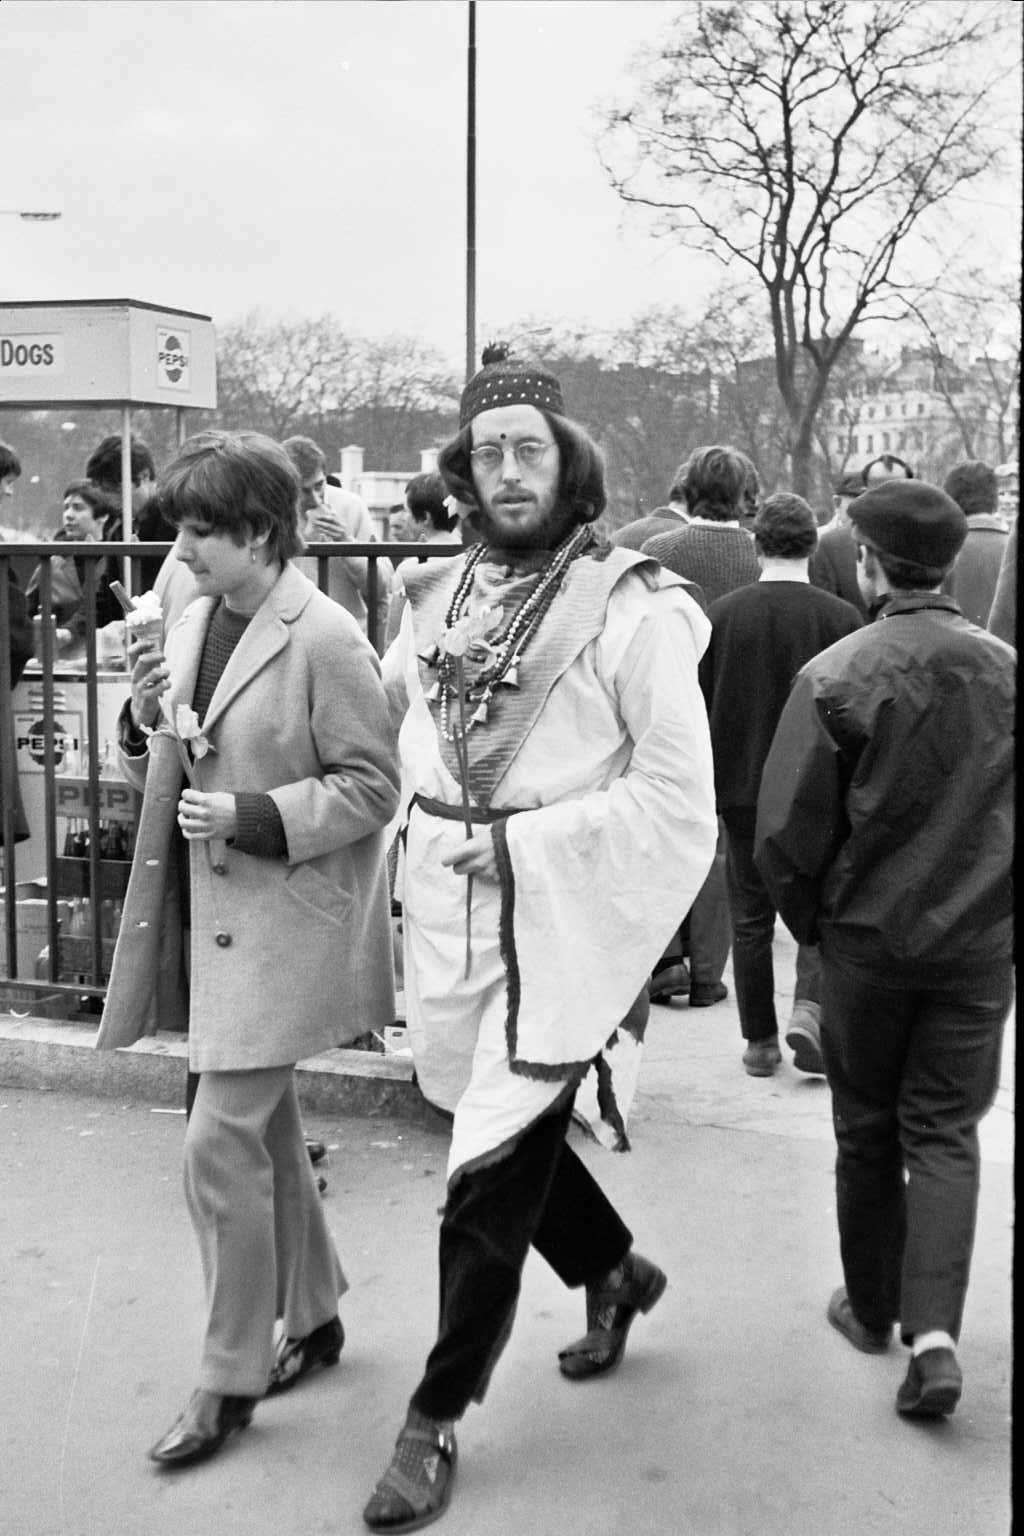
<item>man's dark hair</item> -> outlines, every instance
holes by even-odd
[[[915,479],[914,472],[911,466],[900,458],[889,453],[884,453],[866,463],[861,472],[862,486],[866,487],[869,483],[869,473],[874,466],[881,464],[888,474],[892,475],[897,467],[903,470],[905,479]]]
[[[15,450],[0,440],[0,479],[11,476],[20,477],[22,470],[21,462]]]
[[[85,469],[85,477],[106,490],[118,490],[121,484],[121,435],[113,434],[104,438],[89,457]],[[155,464],[149,447],[142,439],[132,435],[130,445],[131,482],[137,486],[146,472],[154,481],[156,477]]]
[[[948,474],[943,484],[943,489],[960,507],[967,517],[998,512],[998,481],[994,468],[983,461],[969,460],[956,465]]]
[[[76,479],[68,484],[63,491],[62,501],[76,495],[86,503],[97,518],[109,519],[117,516],[120,510],[118,504],[110,495],[94,482],[88,479]]]
[[[567,418],[540,410],[560,451],[559,505],[571,511],[577,524],[595,521],[606,506],[604,464],[600,451],[581,426]],[[471,422],[439,451],[438,469],[449,491],[463,504],[474,507],[478,505],[472,474],[470,451],[472,447]]]
[[[861,473],[845,473],[834,484],[833,494],[837,497],[849,499],[858,496],[865,489],[865,483]]]
[[[256,432],[227,432],[210,430],[188,439],[161,477],[158,493],[163,514],[176,527],[188,518],[229,537],[241,547],[249,536],[267,533],[267,555],[283,564],[305,547],[298,526],[299,476],[292,462],[282,448],[270,438]]]
[[[417,522],[428,521],[435,531],[448,531],[454,527],[456,519],[450,515],[445,504],[447,492],[443,478],[438,472],[417,474],[405,486],[406,507]]]
[[[946,573],[948,567],[932,567],[891,555],[871,544],[871,548],[889,583],[894,589],[905,590],[932,589],[939,585]]]
[[[738,521],[742,513],[749,511],[751,498],[756,502],[759,485],[753,465],[747,457],[728,446],[712,445],[696,448],[687,460],[682,479],[682,490],[690,515],[716,521]]]
[[[818,538],[816,517],[810,505],[802,498],[791,492],[777,492],[764,501],[751,528],[758,548],[765,556],[787,559],[801,559],[810,555],[816,546]]]
[[[669,488],[668,496],[669,502],[685,502],[685,490],[684,481],[688,461],[684,461],[675,470],[672,483]]]
[[[305,480],[326,470],[326,459],[322,450],[316,442],[307,436],[295,435],[282,441],[281,446],[298,472],[301,480]]]

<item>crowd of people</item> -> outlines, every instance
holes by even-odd
[[[390,910],[400,904],[408,1033],[423,1094],[452,1119],[446,1197],[439,1232],[439,1319],[389,1461],[363,1513],[372,1531],[410,1532],[441,1516],[454,1492],[457,1422],[484,1394],[512,1331],[524,1262],[532,1246],[583,1300],[583,1332],[557,1355],[563,1377],[582,1384],[619,1366],[634,1322],[659,1302],[668,1281],[566,1138],[578,1088],[596,1063],[602,1112],[622,1125],[613,1083],[620,1034],[641,1040],[652,1002],[721,1003],[730,947],[746,1073],[769,1078],[781,1061],[771,952],[777,914],[799,943],[796,990],[784,1036],[798,1070],[827,1076],[833,1104],[841,1284],[823,1311],[856,1349],[886,1351],[896,1324],[910,1355],[895,1407],[908,1419],[951,1414],[963,1389],[957,1353],[978,1199],[978,1123],[992,1103],[1011,992],[1015,525],[1000,515],[994,471],[971,461],[934,487],[888,454],[838,483],[829,525],[789,490],[765,496],[752,462],[725,444],[696,448],[679,468],[664,506],[606,539],[598,530],[607,493],[601,453],[569,412],[556,376],[493,348],[464,389],[457,435],[441,450],[437,473],[413,478],[391,532],[446,547],[424,562],[333,558],[326,592],[303,541],[369,542],[363,504],[329,481],[323,453],[311,439],[200,432],[146,488],[175,545],[152,580],[163,604],[163,639],[135,641],[118,733],[124,773],[143,795],[134,861],[97,1046],[129,1045],[152,1018],[188,1031],[190,1078],[184,1188],[206,1282],[207,1316],[197,1391],[149,1455],[165,1470],[213,1456],[269,1393],[285,1392],[341,1355],[344,1280],[299,1119],[293,1069],[302,1058],[392,1022],[394,1008]],[[93,506],[85,481],[67,489],[66,516],[78,537]],[[572,989],[551,956],[576,954]],[[374,604],[383,656],[366,639]]]

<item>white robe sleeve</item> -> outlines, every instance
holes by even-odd
[[[696,605],[675,587],[610,601],[608,623],[594,646],[594,663],[605,693],[602,706],[616,710],[632,747],[624,771],[605,787],[508,818],[496,837],[503,882],[503,953],[509,976],[509,1050],[514,1070],[545,1077],[553,1068],[592,1059],[633,1003],[672,934],[687,913],[712,864],[717,830],[710,735],[696,668],[710,629]],[[567,718],[564,752],[572,753],[572,732],[586,732],[586,718]]]

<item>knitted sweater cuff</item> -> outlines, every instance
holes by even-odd
[[[237,851],[264,858],[279,858],[287,855],[287,841],[284,826],[277,806],[271,795],[255,793],[235,793],[237,829],[231,844]]]

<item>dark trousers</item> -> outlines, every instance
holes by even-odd
[[[772,1038],[778,1031],[774,994],[773,940],[777,911],[753,859],[756,807],[744,807],[727,809],[722,815],[727,829],[725,874],[732,931],[733,971],[741,1030],[745,1040],[756,1041]],[[797,951],[796,999],[820,1002],[820,959],[816,947],[800,945]]]
[[[448,1195],[440,1233],[440,1316],[438,1336],[410,1406],[436,1420],[460,1418],[473,1399],[481,1401],[493,1367],[509,1335],[520,1289],[521,1273],[531,1243],[569,1288],[598,1280],[622,1260],[631,1247],[632,1236],[580,1159],[564,1142],[573,1106],[570,1093],[531,1127],[508,1155],[492,1165],[460,1175]]]
[[[913,976],[878,975],[841,963],[827,952],[823,954],[822,1047],[832,1098],[837,1151],[836,1172],[837,1211],[844,1278],[854,1313],[866,1327],[883,1331],[899,1319],[903,1341],[909,1344],[919,1332],[941,1329],[958,1339],[974,1241],[980,1169],[977,1125],[993,1101],[998,1082],[1002,1036],[1012,991],[1011,962],[965,970],[943,985],[915,985]]]
[[[712,866],[688,914],[688,943],[691,978],[703,988],[721,982],[730,950],[731,930],[725,871],[726,867],[726,832],[720,817],[718,839]]]

